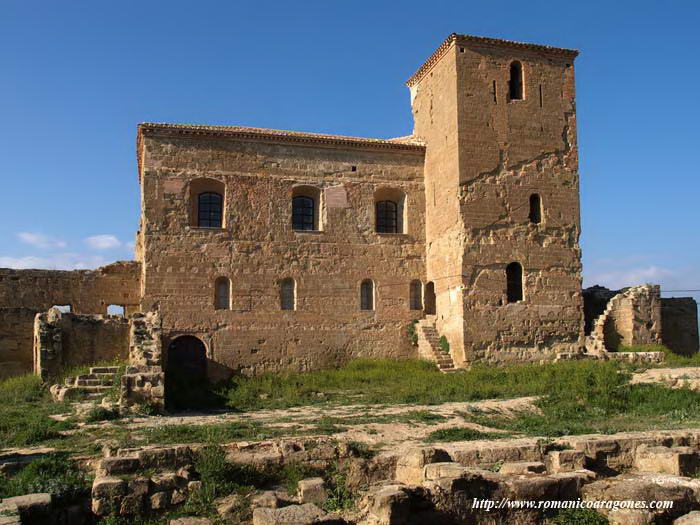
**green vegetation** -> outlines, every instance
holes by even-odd
[[[413,346],[418,346],[418,334],[416,328],[416,326],[418,322],[418,320],[413,320],[409,325],[407,331],[410,339]]]
[[[18,473],[11,477],[0,476],[0,499],[27,494],[47,492],[53,495],[55,501],[61,504],[73,502],[90,493],[91,480],[86,473],[78,469],[65,454],[53,454],[43,458],[37,459],[21,469]]]
[[[347,474],[334,465],[327,470],[324,476],[324,480],[327,487],[328,496],[322,507],[328,512],[336,512],[346,510],[352,508],[355,502],[356,496],[347,486]]]
[[[439,339],[439,341],[440,351],[444,354],[449,354],[450,349],[450,345],[447,339],[443,334]]]
[[[199,425],[166,425],[145,428],[140,431],[138,442],[142,444],[204,443],[223,443],[238,440],[262,440],[277,437],[283,434],[280,428],[269,426],[264,427],[255,421],[245,422],[236,421],[215,424]]]
[[[494,433],[485,433],[471,428],[463,427],[452,427],[448,428],[440,429],[430,433],[425,439],[426,442],[441,442],[464,441],[487,439],[497,439],[510,436],[508,434]]]
[[[112,420],[119,419],[121,416],[117,409],[109,409],[95,404],[85,416],[85,422],[95,422]]]
[[[662,345],[637,345],[627,346],[621,345],[614,351],[619,352],[671,352],[668,348]]]
[[[0,448],[30,445],[54,438],[60,437],[60,431],[72,428],[72,423],[55,421],[48,415],[65,410],[65,406],[50,403],[46,390],[42,386],[40,378],[34,375],[29,374],[8,379],[0,383]]]

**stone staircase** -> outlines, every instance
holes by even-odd
[[[439,343],[440,337],[435,327],[436,315],[427,315],[424,319],[419,320],[416,326],[416,331],[418,338],[418,344],[419,354],[424,358],[436,362],[438,367],[441,372],[446,373],[456,372],[458,370],[455,366],[450,354],[446,354],[441,351]]]
[[[91,367],[89,373],[73,377],[66,378],[63,385],[58,384],[52,386],[50,390],[54,401],[67,401],[79,399],[88,399],[97,400],[101,399],[112,389],[115,379],[120,367],[116,366],[107,366],[103,367]]]

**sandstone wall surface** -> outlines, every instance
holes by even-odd
[[[663,344],[675,352],[684,355],[689,355],[698,352],[699,348],[698,325],[698,311],[696,301],[691,297],[683,298],[661,298],[662,340]]]
[[[486,45],[454,38],[439,60],[411,85],[417,136],[426,140],[426,206],[435,206],[437,216],[447,204],[457,202],[458,214],[448,205],[446,222],[452,224],[454,235],[435,251],[428,247],[428,268],[435,268],[428,278],[450,282],[447,305],[438,306],[438,320],[447,315],[455,319],[462,310],[463,337],[449,333],[457,364],[481,360],[495,363],[543,359],[562,351],[579,351],[583,346],[581,283],[578,159],[577,155],[573,63],[572,54],[524,49],[507,43]],[[507,304],[505,267],[513,261],[523,265],[524,301]],[[523,67],[524,99],[508,100],[509,65],[516,59]],[[541,199],[542,219],[537,225],[530,220],[530,195],[537,193]],[[432,179],[444,184],[442,198],[431,199]],[[436,147],[443,157],[433,166],[428,163]],[[442,113],[457,120],[446,125],[438,118]],[[449,165],[449,178],[441,175]],[[454,272],[454,262],[459,262],[460,268]]]
[[[32,353],[34,320],[36,312],[33,308],[0,308],[0,379],[31,372],[33,365]]]
[[[353,357],[408,357],[416,354],[407,337],[408,323],[422,314],[409,309],[409,282],[414,279],[425,281],[424,191],[422,177],[423,149],[400,151],[357,148],[308,146],[231,138],[174,136],[157,132],[143,133],[141,165],[143,215],[139,237],[143,253],[142,311],[160,311],[165,347],[180,334],[197,335],[206,345],[207,357],[231,369],[248,373],[286,368],[310,369],[337,365]],[[224,188],[224,228],[206,229],[191,226],[191,185],[200,183],[206,177]],[[374,194],[385,187],[405,192],[407,204],[406,234],[377,234],[374,227]],[[295,186],[313,186],[321,192],[321,231],[295,233],[291,226],[291,199]],[[280,310],[280,281],[286,277],[296,279],[296,311]],[[221,276],[231,280],[231,309],[215,310],[214,283]],[[360,311],[360,282],[371,278],[375,284],[375,310]]]
[[[61,312],[55,308],[36,316],[34,328],[34,371],[44,379],[57,376],[64,370],[74,367],[118,359],[122,360],[128,358],[129,344],[129,320],[123,317],[95,315],[83,315]]]

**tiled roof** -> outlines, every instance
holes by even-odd
[[[324,134],[237,126],[216,126],[186,125],[163,123],[141,123],[138,127],[138,136],[150,134],[184,136],[208,136],[235,137],[245,140],[280,141],[316,145],[339,145],[353,147],[364,147],[384,149],[424,151],[425,147],[421,141],[410,136],[391,139],[381,139]]]
[[[406,85],[410,87],[416,83],[438,62],[453,43],[458,42],[477,44],[510,48],[521,50],[527,50],[565,57],[575,58],[579,52],[575,50],[536,44],[497,39],[493,38],[475,36],[452,33],[409,79],[407,80]]]

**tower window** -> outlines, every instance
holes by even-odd
[[[292,225],[294,230],[299,231],[306,231],[315,230],[315,206],[314,199],[306,196],[298,196],[293,198]]]
[[[200,227],[221,228],[222,224],[222,197],[220,194],[212,192],[205,192],[198,195],[198,218],[197,225]]]
[[[225,277],[219,277],[215,282],[215,309],[220,310],[231,310],[230,299],[230,280]]]
[[[282,310],[296,310],[296,284],[293,278],[287,278],[282,280],[280,286],[280,301]]]
[[[363,281],[362,280],[360,293],[361,297],[360,306],[361,310],[374,310],[374,285],[373,280],[367,279]]]
[[[423,310],[422,282],[418,280],[413,280],[410,284],[410,310]]]
[[[511,262],[506,268],[507,294],[507,301],[510,303],[514,303],[523,300],[523,273],[522,266],[516,262]]]
[[[398,233],[397,203],[389,200],[381,201],[376,203],[376,231],[379,233]]]
[[[540,223],[542,219],[542,205],[541,198],[539,194],[535,193],[535,194],[530,195],[529,202],[530,206],[529,219],[531,223],[536,224]]]
[[[510,65],[509,95],[510,100],[523,100],[523,73],[522,64],[518,61],[513,61]]]

